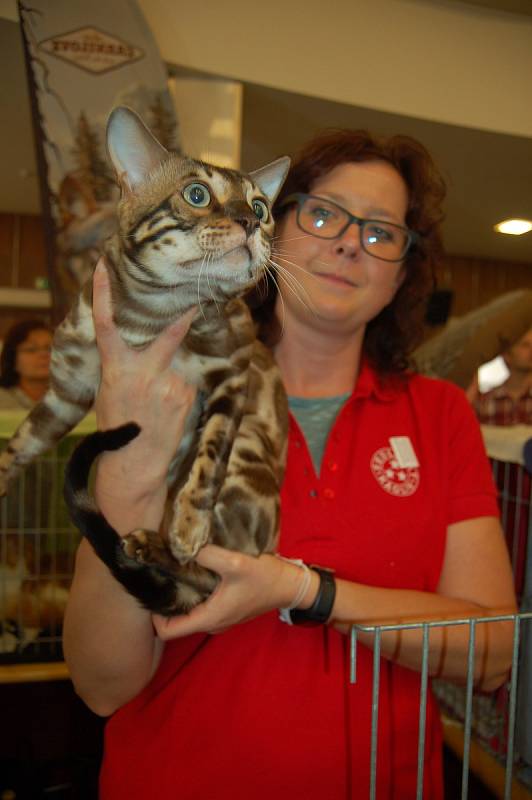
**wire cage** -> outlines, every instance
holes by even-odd
[[[448,682],[434,680],[432,685],[444,717],[446,739],[454,750],[463,751],[464,769],[469,768],[469,752],[472,742],[481,749],[474,753],[480,772],[497,797],[532,798],[532,622],[532,548],[528,546],[532,538],[532,477],[521,462],[524,442],[532,436],[532,427],[498,428],[483,426],[485,442],[491,460],[494,480],[497,487],[502,524],[512,564],[516,593],[520,612],[515,618],[514,660],[510,679],[499,690],[489,693],[475,692],[468,687],[464,688]],[[462,797],[467,797],[467,784],[465,782]],[[464,771],[464,782],[468,775]]]
[[[516,746],[516,735],[518,727],[517,702],[519,685],[520,661],[520,646],[524,638],[523,633],[526,628],[528,635],[532,612],[521,612],[516,614],[461,619],[372,626],[353,626],[351,632],[350,682],[356,683],[357,636],[360,631],[372,633],[374,637],[373,650],[373,685],[372,706],[369,799],[373,800],[377,797],[378,753],[379,688],[381,665],[381,639],[384,632],[393,631],[421,630],[423,638],[418,723],[418,766],[416,786],[416,800],[424,797],[424,778],[426,718],[429,685],[429,657],[430,633],[433,629],[455,626],[467,626],[469,635],[467,682],[460,699],[464,702],[450,707],[450,712],[460,724],[460,746],[456,748],[456,736],[445,735],[453,726],[452,719],[444,718],[444,739],[457,749],[462,762],[461,799],[467,799],[470,773],[472,739],[479,740],[475,719],[477,711],[474,704],[475,642],[478,625],[503,621],[514,621],[513,653],[511,675],[505,687],[507,702],[503,708],[496,708],[504,716],[504,752],[498,752],[500,767],[495,762],[484,770],[483,778],[487,780],[498,797],[510,800],[518,796],[529,797],[526,787],[525,763]],[[488,697],[497,705],[497,693],[491,693]],[[531,721],[525,718],[522,723],[529,726]]]
[[[80,536],[70,521],[62,496],[64,468],[75,445],[85,433],[95,428],[94,418],[90,415],[76,430],[51,451],[21,472],[10,486],[8,495],[0,500],[0,664],[57,661],[62,660],[62,622],[74,565],[74,556]],[[0,447],[4,444],[23,418],[23,413],[14,411],[0,413]]]
[[[502,617],[418,622],[403,625],[355,626],[352,630],[350,644],[350,681],[355,682],[359,630],[374,632],[373,715],[371,739],[370,798],[376,798],[378,723],[379,704],[380,640],[385,631],[420,628],[423,638],[419,708],[419,758],[417,798],[423,797],[423,758],[427,697],[431,686],[437,698],[444,723],[444,740],[463,759],[462,798],[468,797],[469,774],[475,770],[498,798],[532,798],[532,610],[532,548],[528,547],[532,531],[531,497],[532,481],[518,457],[504,453],[485,436],[499,493],[501,516],[513,567],[520,612]],[[95,418],[91,414],[58,447],[23,472],[0,504],[0,665],[33,662],[56,662],[62,660],[62,623],[79,535],[70,522],[62,498],[64,466],[76,444],[87,432],[95,429]],[[476,632],[479,625],[510,618],[515,621],[512,672],[507,682],[498,692],[476,693],[473,679],[473,657]],[[430,681],[428,673],[428,654],[431,630],[452,625],[469,626],[468,680],[464,688],[442,681]],[[19,412],[0,413],[0,447],[7,440],[24,416]]]

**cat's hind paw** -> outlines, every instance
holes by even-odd
[[[157,531],[142,529],[138,529],[133,531],[123,538],[121,542],[122,549],[127,558],[135,561],[140,565],[147,565],[159,567],[166,572],[173,573],[177,571],[179,566],[173,557],[166,542]]]

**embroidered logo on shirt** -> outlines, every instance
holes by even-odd
[[[382,447],[375,452],[371,458],[370,467],[373,475],[379,484],[385,491],[394,496],[401,497],[411,496],[418,488],[420,480],[419,467],[404,467],[400,465],[392,448],[390,447]]]

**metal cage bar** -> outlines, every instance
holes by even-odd
[[[474,688],[475,648],[477,625],[507,621],[514,622],[513,653],[511,670],[509,679],[508,730],[507,749],[505,761],[505,781],[504,800],[511,800],[513,769],[516,758],[515,745],[516,709],[519,671],[519,652],[522,622],[532,619],[532,611],[519,613],[456,619],[423,620],[414,622],[373,625],[353,625],[351,629],[350,674],[352,682],[356,683],[356,663],[358,643],[358,631],[374,635],[370,773],[370,800],[376,798],[377,772],[378,768],[377,759],[380,666],[381,658],[381,638],[383,633],[416,630],[422,631],[421,679],[419,705],[418,744],[418,764],[416,798],[420,800],[423,796],[423,772],[427,699],[429,687],[428,672],[430,645],[430,630],[434,628],[445,628],[465,625],[469,627],[469,635],[467,661],[466,706],[464,727],[463,763],[461,793],[462,800],[466,800],[468,796],[470,765],[469,758],[472,734],[472,701]]]

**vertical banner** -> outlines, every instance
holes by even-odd
[[[62,319],[74,295],[92,273],[102,243],[115,229],[115,208],[118,190],[106,150],[105,131],[108,115],[115,105],[126,105],[136,110],[162,143],[173,150],[178,148],[177,123],[172,100],[167,87],[167,75],[152,34],[134,0],[53,0],[18,0],[31,98],[46,237],[48,263],[55,321]]]

